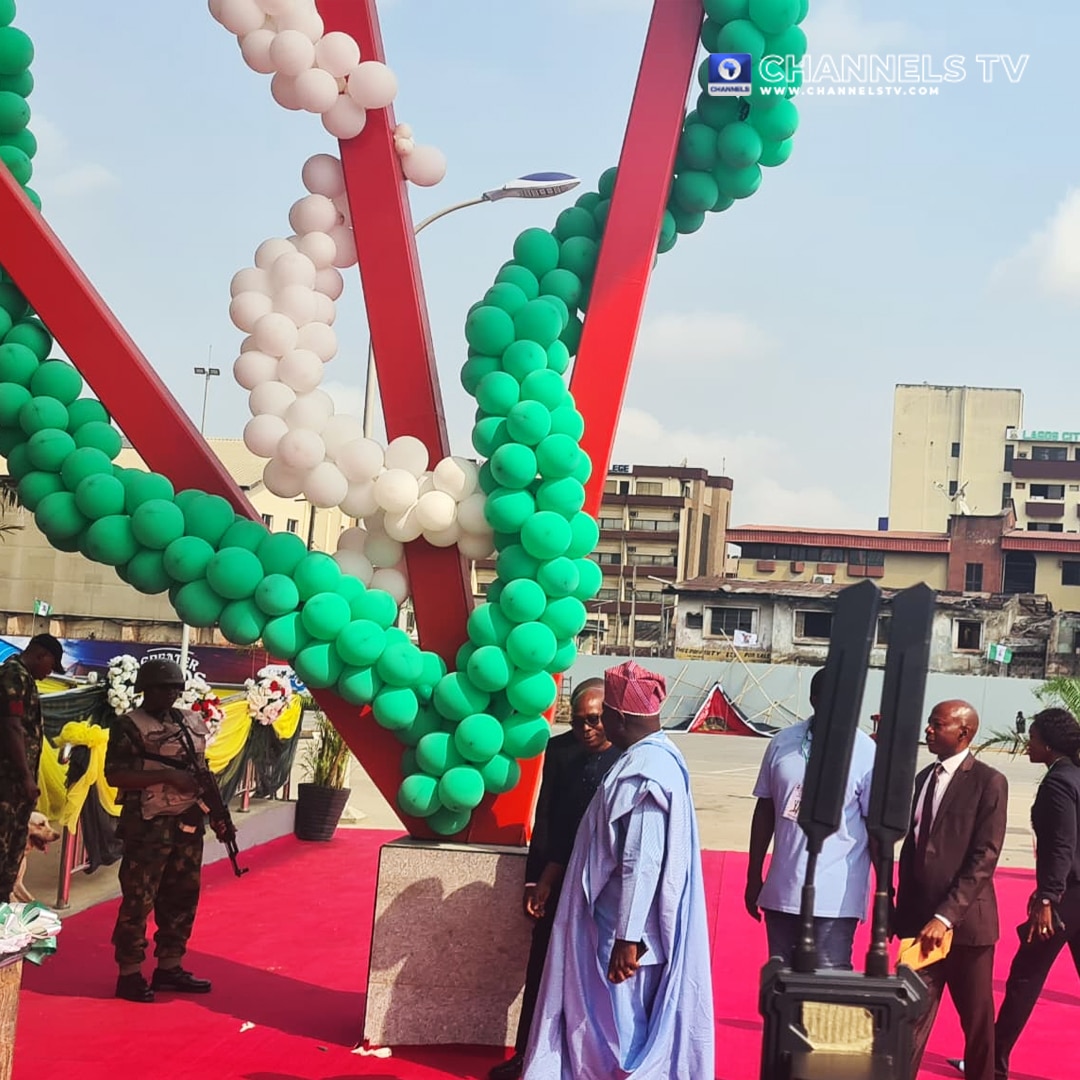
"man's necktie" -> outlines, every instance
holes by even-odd
[[[924,860],[934,817],[934,801],[939,777],[943,774],[944,768],[939,762],[932,771],[926,786],[919,828],[916,841],[916,859],[920,862]]]

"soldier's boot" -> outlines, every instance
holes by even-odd
[[[161,991],[200,994],[211,992],[212,987],[211,981],[198,978],[180,967],[170,968],[164,968],[158,967],[153,974],[152,987],[153,991]]]
[[[118,976],[115,993],[117,998],[139,1003],[152,1003],[155,999],[154,992],[141,973],[137,971],[133,973]]]

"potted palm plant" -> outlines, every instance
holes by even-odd
[[[308,782],[298,783],[294,833],[301,840],[326,841],[332,839],[351,792],[346,786],[349,774],[350,752],[342,737],[323,712],[318,711],[315,716],[314,736],[302,755],[301,765]]]

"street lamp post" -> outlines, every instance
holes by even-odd
[[[509,181],[499,188],[487,191],[478,197],[448,206],[428,216],[415,226],[413,235],[418,235],[432,223],[456,211],[480,204],[495,202],[510,198],[526,199],[549,198],[564,194],[572,190],[581,183],[579,178],[563,173],[544,172],[526,175]],[[368,438],[372,437],[377,382],[373,341],[369,340],[363,416],[363,435]]]
[[[660,645],[662,653],[666,649],[668,636],[668,628],[665,623],[665,605],[664,590],[660,591],[660,601],[661,611],[660,615],[661,629],[661,640]],[[648,580],[657,582],[666,588],[670,583],[666,580],[653,575],[646,575]]]

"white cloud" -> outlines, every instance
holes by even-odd
[[[118,186],[119,179],[102,164],[80,161],[73,157],[69,141],[60,128],[44,117],[37,115],[33,123],[39,145],[32,184],[42,195],[44,199],[77,197]]]
[[[769,335],[747,319],[732,313],[694,312],[685,314],[665,314],[649,320],[640,332],[635,352],[635,365],[654,366],[668,375],[672,366],[685,369],[724,366],[765,358],[777,345]]]
[[[991,275],[992,282],[1000,283],[1022,275],[1031,278],[1032,272],[1040,287],[1049,294],[1080,300],[1080,188],[1071,188],[1042,228],[1036,231],[1018,252],[997,264]]]
[[[813,58],[827,56],[834,57],[878,54],[901,44],[911,36],[911,29],[906,23],[896,20],[870,20],[863,17],[861,5],[852,0],[820,0],[811,6],[811,11],[803,25],[808,41],[808,51]]]

